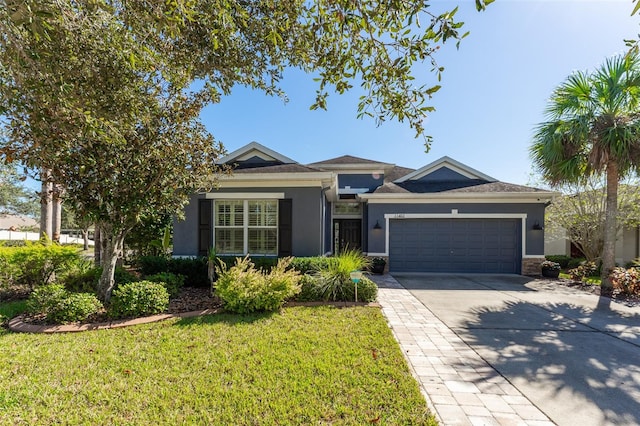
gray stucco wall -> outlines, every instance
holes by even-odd
[[[338,182],[339,188],[343,189],[348,186],[352,188],[367,188],[372,191],[379,186],[383,184],[384,176],[383,174],[378,174],[374,175],[370,174],[339,174],[338,177]]]
[[[197,256],[198,252],[198,207],[197,198],[203,198],[195,194],[190,197],[190,202],[185,206],[184,213],[185,217],[183,220],[174,218],[173,225],[173,256]]]
[[[322,222],[322,198],[321,187],[316,188],[247,188],[219,189],[217,193],[263,193],[284,192],[285,198],[292,199],[292,247],[294,256],[313,256],[322,254],[322,231],[321,226]],[[197,199],[204,198],[204,195],[194,195],[185,209],[185,220],[174,219],[174,243],[173,256],[196,256],[198,252],[198,206]]]
[[[544,213],[545,205],[540,203],[522,204],[489,204],[446,203],[442,204],[369,204],[367,211],[368,224],[375,224],[377,219],[384,229],[374,231],[371,226],[367,226],[368,246],[363,250],[373,253],[383,253],[385,249],[385,236],[386,232],[384,215],[399,213],[437,213],[446,214],[451,213],[452,209],[457,209],[459,214],[481,213],[494,214],[506,213],[511,214],[526,214],[526,255],[544,255],[544,230],[532,230],[532,226],[536,221],[544,225]]]

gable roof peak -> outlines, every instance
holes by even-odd
[[[315,166],[328,165],[361,165],[365,164],[376,165],[391,165],[391,164],[373,160],[363,158],[350,155],[344,155],[330,159],[312,163],[310,164]]]
[[[218,160],[218,164],[230,163],[249,156],[253,154],[262,158],[280,162],[284,164],[297,164],[297,162],[263,145],[255,141],[253,141],[237,149]]]
[[[410,180],[417,180],[434,172],[435,171],[444,167],[448,168],[470,179],[477,179],[489,182],[496,182],[498,180],[447,156],[443,156],[419,169],[400,178],[394,181],[397,183],[401,183]]]

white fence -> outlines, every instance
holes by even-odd
[[[39,233],[35,232],[24,232],[18,231],[0,230],[0,241],[13,240],[22,240],[35,241],[39,240]],[[83,244],[84,240],[81,238],[75,237],[65,234],[61,234],[60,239],[60,243],[67,244]],[[89,245],[92,246],[94,245],[94,241],[89,239]]]

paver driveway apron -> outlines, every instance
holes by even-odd
[[[434,274],[394,274],[395,278],[442,321],[457,334],[494,368],[514,385],[552,420],[559,425],[640,425],[640,307],[631,307],[544,280],[536,280],[518,275]]]

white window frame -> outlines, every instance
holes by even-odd
[[[363,203],[355,201],[351,201],[347,202],[336,202],[332,203],[332,214],[333,218],[356,219],[361,219],[363,215]],[[359,204],[359,213],[337,213],[336,209],[338,205],[344,205],[347,204]]]
[[[278,252],[278,234],[279,226],[278,219],[279,207],[277,199],[269,197],[262,199],[255,198],[240,200],[235,198],[229,199],[217,198],[214,200],[213,217],[213,242],[215,248],[217,243],[216,236],[218,229],[242,229],[243,241],[243,253],[218,253],[224,256],[244,255],[249,254],[249,231],[255,229],[267,229],[275,231],[276,244],[274,253],[256,253],[251,255],[262,256],[277,256]],[[267,225],[251,226],[249,223],[249,203],[258,201],[265,202],[274,202],[276,219],[275,225]],[[218,225],[218,203],[230,203],[232,202],[242,202],[243,209],[242,213],[243,215],[242,226],[224,226]]]

